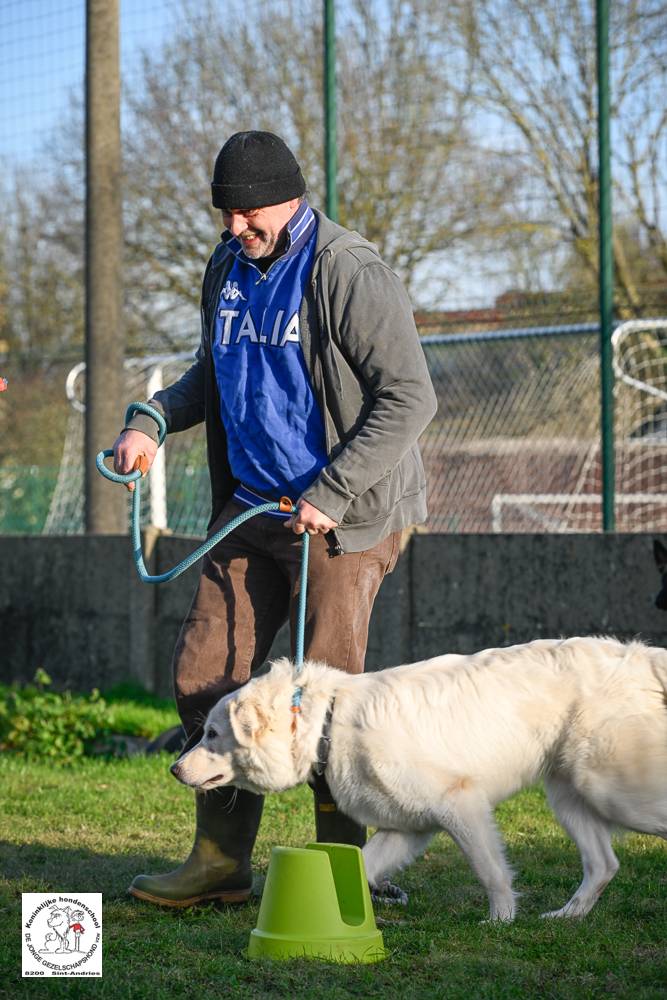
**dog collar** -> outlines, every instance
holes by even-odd
[[[332,718],[335,701],[335,697],[332,697],[329,702],[322,729],[317,746],[317,759],[312,769],[315,776],[322,776],[326,769],[330,752],[331,738],[330,734],[331,730]]]

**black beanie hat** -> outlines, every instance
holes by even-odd
[[[216,159],[211,187],[213,206],[217,208],[252,209],[279,204],[301,196],[305,192],[306,186],[299,166],[294,156],[282,139],[273,133],[262,131],[244,131],[232,135],[223,146]]]

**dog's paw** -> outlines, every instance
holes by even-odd
[[[369,885],[371,895],[371,899],[374,904],[383,904],[407,906],[409,900],[407,893],[398,886],[387,879],[385,879],[376,886]]]

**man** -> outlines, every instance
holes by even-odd
[[[220,697],[242,685],[265,660],[278,629],[289,617],[293,643],[302,533],[311,534],[305,655],[352,673],[363,671],[370,613],[382,579],[396,565],[402,528],[426,519],[425,480],[416,440],[435,412],[435,399],[406,292],[371,243],[309,208],[300,167],[285,143],[272,133],[251,131],[234,134],[217,154],[212,185],[212,204],[221,210],[225,231],[206,268],[201,301],[202,331],[195,362],[182,378],[149,401],[164,415],[169,434],[205,420],[212,493],[211,533],[248,507],[288,495],[299,509],[295,515],[259,515],[228,535],[204,558],[197,590],[177,643],[174,659],[175,696],[190,748],[199,740],[206,713]],[[238,902],[249,898],[252,881],[250,859],[262,812],[262,797],[242,790],[196,794],[196,832],[192,853],[181,867],[165,875],[137,876],[128,891],[141,899],[174,907],[209,899]],[[364,844],[366,831],[337,811],[323,776],[314,780],[317,840]],[[149,416],[137,414],[114,445],[116,470],[127,473],[141,457],[149,467],[157,450],[157,428]]]

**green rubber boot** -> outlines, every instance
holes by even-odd
[[[360,825],[338,809],[329,788],[324,776],[313,776],[309,783],[314,795],[316,839],[318,843],[336,843],[354,845],[362,849],[366,842],[366,828]]]
[[[160,905],[172,907],[185,907],[204,901],[219,900],[225,903],[243,903],[250,897],[252,886],[251,855],[259,826],[263,805],[263,797],[244,790],[227,788],[196,794],[196,828],[194,845],[188,859],[174,871],[160,875],[137,875],[127,891],[138,899]]]
[[[316,837],[318,843],[333,843],[348,844],[363,848],[366,842],[367,829],[357,823],[345,814],[339,811],[324,776],[313,776],[309,782],[314,794]],[[408,901],[407,893],[388,879],[384,879],[378,886],[369,886],[373,903],[407,905]]]

